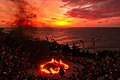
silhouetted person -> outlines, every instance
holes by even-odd
[[[49,40],[47,36],[46,37],[47,42],[49,42]]]
[[[60,66],[59,74],[62,80],[63,80],[64,74],[65,74],[64,70],[62,66]]]
[[[73,43],[72,50],[73,56],[78,56],[79,52],[80,52],[78,46],[75,45],[75,43]]]
[[[68,42],[66,45],[65,44],[63,49],[66,54],[70,52],[70,48]]]

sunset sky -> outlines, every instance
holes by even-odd
[[[15,25],[19,23],[20,24],[27,25],[25,24],[33,25],[41,27],[120,27],[120,0],[0,0],[0,25],[2,26],[6,26]]]

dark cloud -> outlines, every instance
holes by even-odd
[[[32,12],[32,7],[28,2],[27,0],[7,0],[13,3],[16,7],[17,9],[15,13],[15,18],[16,18],[14,22],[15,25],[16,23],[16,26],[21,26],[28,25],[32,25],[32,19],[36,17],[36,14]]]
[[[79,6],[92,3],[96,3],[104,1],[109,1],[107,0],[61,0],[67,4],[64,5],[75,5],[73,6],[78,5],[79,5]]]
[[[120,17],[120,0],[61,0],[66,3],[64,6],[65,8],[66,6],[70,7],[70,10],[68,11],[66,12],[68,13],[64,14],[70,17],[78,18],[93,19],[100,19],[112,17]]]

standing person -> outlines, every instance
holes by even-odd
[[[61,80],[63,80],[64,74],[65,74],[64,70],[62,66],[60,66],[59,74],[61,78]]]

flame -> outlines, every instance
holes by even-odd
[[[59,72],[59,70],[55,71],[54,69],[50,68],[52,74],[55,74]]]
[[[66,69],[68,69],[69,66],[68,65],[64,63],[60,60],[60,64],[65,66],[63,67]]]
[[[50,73],[55,74],[59,73],[60,68],[58,67],[63,66],[64,70],[64,71],[70,67],[66,64],[61,61],[63,60],[58,61],[52,58],[52,60],[41,65],[40,66],[40,70],[45,73],[50,74]],[[46,66],[49,64],[54,64],[55,65],[54,69],[53,67]],[[46,69],[46,67],[47,67],[47,68]]]
[[[42,71],[49,74],[50,72],[46,69],[41,69],[41,71]]]

